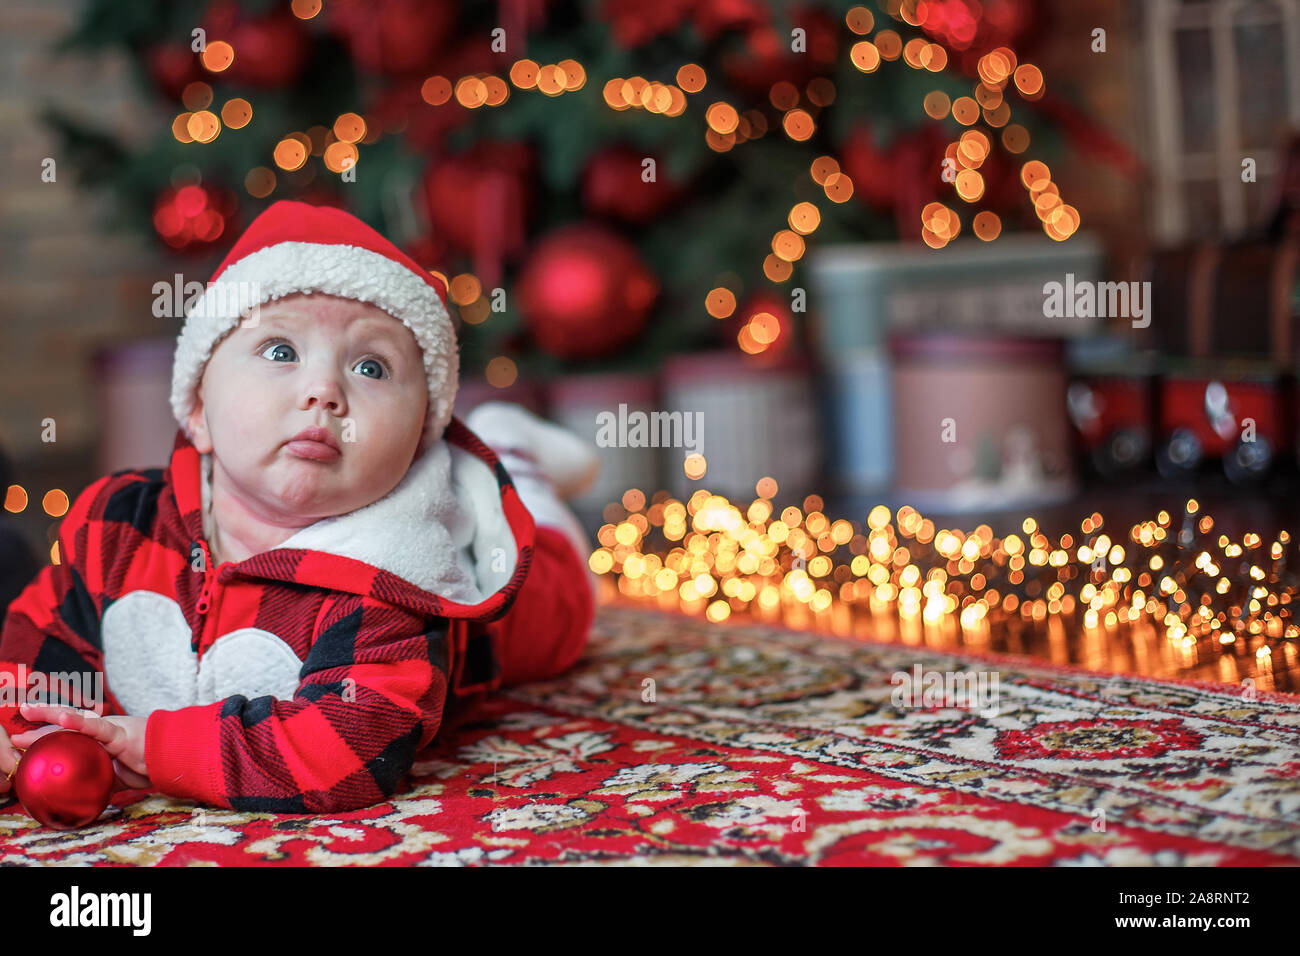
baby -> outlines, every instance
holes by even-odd
[[[167,469],[126,470],[98,480],[78,496],[59,529],[59,563],[45,568],[11,605],[0,635],[0,676],[25,689],[32,673],[48,674],[52,703],[0,706],[0,801],[23,747],[64,726],[99,738],[113,757],[119,785],[239,810],[331,813],[375,804],[394,794],[454,702],[504,686],[557,676],[582,654],[594,612],[589,540],[562,500],[590,486],[599,464],[593,447],[510,403],[481,404],[462,422],[452,416],[459,355],[442,285],[375,231],[342,210],[278,201],[254,221],[216,271],[203,298],[190,309],[176,347],[171,404],[180,428]],[[94,677],[107,687],[102,702],[77,695]]]

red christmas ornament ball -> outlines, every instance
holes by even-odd
[[[177,188],[169,187],[161,193],[155,203],[153,223],[158,236],[171,247],[182,251],[197,252],[208,249],[228,232],[238,212],[238,201],[231,191],[223,189],[211,189],[195,182]]]
[[[603,357],[634,338],[641,332],[660,287],[657,278],[642,260],[634,247],[620,236],[602,227],[581,223],[558,228],[539,242],[521,274],[519,287],[523,313],[536,342],[551,355],[568,359]]]
[[[447,157],[430,167],[423,181],[425,200],[435,239],[473,256],[509,257],[526,246],[525,230],[535,159],[532,147],[522,143],[481,141],[464,153]]]
[[[444,47],[452,37],[457,18],[457,5],[450,3],[430,3],[424,0],[331,0],[326,6],[325,21],[330,29],[345,42],[355,63],[366,72],[388,75],[433,70]]]
[[[309,54],[310,42],[301,21],[287,10],[279,10],[263,16],[250,15],[234,0],[217,0],[208,9],[203,23],[208,43],[220,40],[229,42],[235,51],[234,59],[223,76],[231,81],[269,89],[280,88],[293,82],[304,68]]]
[[[153,46],[145,54],[146,69],[156,87],[168,99],[179,100],[186,86],[190,83],[204,78],[204,73],[197,56],[188,44],[169,42]]]
[[[115,783],[115,773],[110,755],[95,739],[76,731],[60,730],[41,736],[22,755],[12,781],[14,795],[34,818],[47,826],[61,830],[76,829],[94,821],[109,803]]]
[[[585,168],[582,177],[582,191],[584,206],[592,214],[609,216],[630,224],[643,225],[655,219],[676,200],[680,192],[678,185],[669,179],[665,170],[656,158],[655,179],[647,183],[643,178],[645,153],[626,145],[617,144],[606,147],[593,156]]]

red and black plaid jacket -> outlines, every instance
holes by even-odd
[[[455,417],[443,438],[477,482],[476,507],[494,509],[487,522],[514,550],[493,549],[499,587],[476,604],[458,603],[366,562],[327,551],[282,547],[212,568],[201,521],[200,454],[179,430],[168,469],[126,470],[98,480],[78,496],[59,528],[59,563],[46,567],[9,608],[0,637],[0,677],[5,671],[67,675],[99,678],[105,685],[103,714],[147,714],[146,761],[152,784],[161,793],[233,809],[281,812],[335,812],[379,803],[397,790],[419,751],[436,736],[447,700],[500,686],[503,671],[489,623],[507,614],[522,587],[533,559],[535,525],[496,455]],[[11,735],[36,727],[5,702],[0,723]],[[487,557],[466,552],[467,571]],[[415,534],[419,529],[393,527],[388,535]]]

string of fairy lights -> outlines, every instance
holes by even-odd
[[[757,495],[745,507],[701,488],[684,502],[659,491],[651,502],[636,488],[608,507],[588,565],[625,599],[701,616],[717,624],[735,615],[798,626],[851,632],[853,621],[869,619],[878,635],[880,622],[961,635],[966,643],[987,643],[991,629],[1013,622],[1082,634],[1085,641],[1100,634],[1155,632],[1187,664],[1193,663],[1201,645],[1237,646],[1253,654],[1258,674],[1271,675],[1276,646],[1288,671],[1297,665],[1299,628],[1293,608],[1298,583],[1291,537],[1285,530],[1270,542],[1250,531],[1238,541],[1214,532],[1214,520],[1192,498],[1179,516],[1165,512],[1125,529],[1108,531],[1100,512],[1082,519],[1079,532],[1049,539],[1032,516],[1024,519],[1020,532],[997,537],[986,523],[969,531],[940,527],[911,507],[873,507],[864,524],[825,516],[819,495],[774,514],[775,480],[765,477],[756,486]]]
[[[1030,102],[1044,95],[1044,76],[1036,65],[1019,62],[1014,51],[1003,45],[979,58],[971,95],[952,98],[939,89],[923,97],[923,112],[936,121],[950,116],[967,129],[945,149],[943,174],[959,201],[972,206],[984,196],[985,184],[980,170],[997,137],[1008,154],[1019,155],[1029,147],[1029,134],[1023,125],[1011,123],[1010,92]],[[772,124],[762,108],[740,109],[722,99],[703,110],[707,146],[719,154],[766,135],[777,125],[792,142],[808,141],[816,130],[820,111],[834,103],[837,88],[831,78],[815,77],[802,90],[789,80],[772,84],[767,101],[781,116]],[[535,91],[552,98],[583,90],[589,81],[585,68],[574,58],[547,65],[522,57],[502,76],[483,72],[458,77],[430,76],[421,84],[421,99],[432,108],[453,102],[469,110],[506,105],[514,91]],[[253,198],[267,198],[277,187],[277,174],[302,170],[312,157],[319,157],[327,170],[340,175],[361,163],[361,146],[372,145],[386,131],[356,112],[344,112],[333,123],[287,133],[273,148],[272,164],[254,167],[245,175],[244,188]],[[884,61],[900,61],[913,70],[940,73],[948,67],[948,49],[919,35],[905,41],[895,29],[877,28],[876,17],[866,6],[855,6],[845,14],[846,27],[858,40],[848,49],[851,62],[863,74],[876,72]],[[670,117],[684,115],[688,97],[703,93],[709,80],[705,69],[687,62],[669,83],[638,76],[608,78],[601,89],[603,104],[615,111],[638,110]],[[195,80],[181,93],[184,109],[172,122],[172,133],[181,143],[211,143],[226,129],[241,130],[251,121],[253,105],[241,97],[230,98],[215,112],[211,84]],[[806,250],[806,240],[820,225],[821,213],[813,203],[801,200],[788,211],[787,226],[774,232],[762,269],[772,283],[786,282]],[[1020,177],[1047,236],[1061,242],[1079,229],[1080,213],[1063,200],[1046,164],[1034,159],[1023,164]],[[470,272],[451,277],[431,269],[448,288],[465,321],[478,325],[491,315],[482,285]],[[961,234],[962,219],[954,205],[933,201],[921,211],[921,238],[930,248],[941,248]],[[785,331],[779,316],[762,310],[749,317],[736,334],[739,349],[756,355],[772,347]],[[832,155],[813,159],[808,172],[830,202],[841,204],[852,198],[855,184]],[[918,28],[926,21],[923,0],[882,0],[880,7],[892,20]],[[208,43],[199,57],[205,69],[217,76],[230,67],[238,53],[226,40]],[[490,385],[508,388],[517,378],[517,365],[508,356],[496,356],[484,372]],[[991,241],[1001,235],[1002,223],[995,211],[984,209],[971,216],[970,229],[980,240]],[[706,312],[715,319],[728,318],[736,308],[734,292],[720,286],[706,294]],[[321,13],[321,0],[293,0],[292,11],[307,21]]]

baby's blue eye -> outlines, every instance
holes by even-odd
[[[284,343],[274,343],[263,350],[262,355],[265,356],[268,351],[282,349],[288,350],[293,355],[293,351],[292,347]],[[271,361],[279,361],[272,357]],[[285,361],[291,361],[294,359],[290,358]]]
[[[367,375],[367,377],[380,378],[384,378],[384,368],[382,364],[376,360],[372,359],[367,359],[358,364],[357,368],[368,365],[373,366],[377,369],[377,374],[373,375]],[[363,375],[368,374],[363,372]]]

